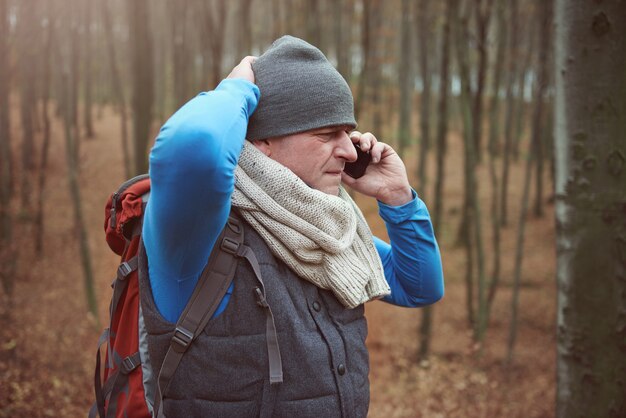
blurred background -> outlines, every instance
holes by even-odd
[[[556,309],[553,128],[554,72],[553,0],[131,0],[0,0],[0,108],[2,184],[0,327],[0,417],[85,416],[93,399],[93,369],[97,337],[108,320],[108,303],[118,260],[106,245],[102,228],[106,198],[127,178],[147,171],[147,155],[158,129],[177,108],[200,92],[214,88],[245,55],[259,55],[284,33],[298,36],[321,48],[353,88],[358,127],[391,144],[405,160],[412,184],[429,208],[442,253],[447,296],[432,308],[409,310],[374,302],[367,305],[372,386],[370,417],[550,417],[555,415],[556,382]],[[376,236],[387,237],[374,200],[356,196]]]

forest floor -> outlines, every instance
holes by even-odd
[[[473,341],[467,318],[465,276],[465,255],[463,249],[454,245],[458,223],[462,210],[462,147],[459,136],[453,133],[450,137],[446,174],[444,223],[438,233],[445,273],[446,294],[434,309],[432,354],[428,361],[416,361],[421,310],[402,309],[379,302],[368,303],[371,395],[370,417],[398,418],[407,417],[554,417],[556,341],[555,332],[556,293],[553,207],[546,203],[544,218],[527,217],[517,340],[512,364],[506,364],[506,350],[511,312],[513,264],[523,178],[523,158],[511,165],[509,224],[502,236],[502,282],[496,296],[482,355]],[[103,231],[104,205],[108,196],[124,180],[118,118],[109,109],[99,110],[95,123],[96,138],[82,140],[80,147],[80,181],[83,205],[88,231],[99,305],[100,325],[87,312],[83,279],[68,187],[62,125],[55,120],[46,179],[44,256],[36,257],[33,247],[33,225],[28,211],[18,212],[14,223],[15,244],[20,247],[12,309],[3,298],[0,313],[0,417],[84,417],[93,400],[93,370],[96,344],[102,325],[106,321],[110,286],[118,261],[105,243]],[[486,164],[479,169],[483,232],[488,254],[487,271],[491,271],[490,186]],[[375,234],[387,237],[373,199],[357,198]],[[12,126],[14,143],[22,141],[17,116]],[[425,201],[432,209],[432,187],[427,190]],[[434,170],[434,159],[430,155],[429,168]],[[408,167],[415,164],[408,158]]]

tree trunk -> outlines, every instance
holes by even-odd
[[[535,106],[541,106],[541,110],[538,115],[536,109],[533,118],[533,126],[540,125],[533,129],[533,142],[536,148],[536,165],[535,188],[534,215],[537,217],[543,217],[543,170],[545,157],[544,154],[545,143],[544,139],[545,126],[543,123],[544,110],[544,105],[547,87],[549,83],[548,67],[549,63],[549,57],[552,46],[552,42],[542,41],[539,46],[540,49],[538,67],[537,71],[538,75],[538,88],[540,91],[536,99]],[[546,35],[541,37],[541,39],[552,39],[552,35],[548,26]],[[554,19],[550,15],[550,22]],[[546,3],[551,3],[555,0],[551,0]],[[552,9],[549,13],[552,14]]]
[[[37,38],[33,32],[33,28],[37,26],[36,20],[37,4],[36,0],[24,0],[19,3],[18,16],[18,32],[21,51],[18,58],[20,82],[20,111],[22,130],[22,157],[20,198],[22,211],[30,214],[32,207],[32,177],[35,166],[35,151],[33,110],[36,106],[36,67],[38,51]]]
[[[556,4],[555,85],[556,198],[558,307],[557,312],[557,417],[592,416],[617,418],[626,416],[625,378],[626,374],[626,219],[625,213],[626,191],[626,72],[626,2],[616,0],[600,2],[577,0],[558,0]]]
[[[134,119],[134,156],[135,162],[134,166],[135,174],[146,173],[148,169],[148,160],[147,155],[150,133],[150,127],[152,120],[152,109],[154,93],[153,76],[153,59],[152,42],[149,24],[149,2],[145,0],[134,0],[127,3],[129,10],[129,18],[131,33],[130,39],[131,43],[132,78],[133,94],[132,106]]]
[[[42,97],[43,115],[43,138],[41,152],[41,159],[38,176],[38,183],[37,204],[35,220],[35,249],[36,253],[40,258],[43,254],[44,237],[44,207],[48,160],[51,131],[51,124],[49,112],[49,108],[51,71],[51,57],[52,51],[56,44],[55,34],[56,14],[52,12],[52,7],[51,3],[47,3],[47,11],[49,22],[47,29],[47,35],[45,48],[43,52],[43,93]]]
[[[81,17],[78,8],[70,3],[66,6],[69,8],[68,13],[70,31],[69,42],[72,51],[70,55],[71,59],[70,63],[72,67],[72,77],[69,81],[72,85],[70,89],[72,103],[71,107],[72,111],[72,124],[75,131],[75,142],[74,147],[76,154],[77,161],[78,161],[80,142],[79,111],[79,98],[81,74],[80,68],[81,56],[80,33],[79,28]]]
[[[482,124],[483,102],[483,94],[488,62],[487,36],[494,0],[486,0],[485,6],[483,6],[483,0],[475,0],[475,9],[474,7],[477,29],[477,37],[476,39],[479,57],[477,72],[476,90],[474,95],[472,116],[475,122],[473,125],[473,135],[474,147],[476,155],[476,163],[482,162]]]
[[[335,44],[337,60],[337,69],[350,84],[352,76],[351,56],[352,32],[352,28],[351,23],[353,19],[353,5],[351,0],[338,0],[333,2],[334,12],[334,28]]]
[[[525,226],[525,222],[528,206],[528,200],[530,195],[529,188],[531,179],[532,165],[535,157],[534,155],[535,147],[532,142],[529,147],[529,153],[527,160],[523,186],[523,192],[521,202],[521,208],[518,225],[516,247],[513,287],[512,291],[511,314],[507,347],[507,363],[511,363],[513,356],[517,333],[519,298],[519,293],[521,277],[521,267],[523,256],[523,250]]]
[[[357,93],[355,103],[355,118],[358,121],[362,115],[361,113],[363,104],[366,99],[367,84],[369,81],[370,63],[371,59],[370,55],[371,43],[370,13],[371,3],[374,0],[362,0],[362,14],[361,37],[361,42],[362,64],[357,89]]]
[[[430,148],[430,121],[431,117],[430,113],[431,91],[431,75],[429,58],[430,30],[430,17],[429,6],[431,2],[428,0],[419,0],[418,3],[420,20],[419,31],[420,55],[420,69],[423,87],[420,103],[420,131],[421,131],[419,160],[418,167],[418,176],[419,186],[422,194],[425,194],[427,179],[427,155]]]
[[[489,112],[489,140],[488,144],[489,164],[489,172],[492,191],[491,202],[491,220],[493,247],[493,264],[487,299],[487,315],[488,319],[490,310],[500,278],[501,257],[500,242],[500,226],[498,204],[499,187],[496,166],[496,160],[499,147],[500,125],[499,127],[500,109],[499,102],[500,104],[499,92],[501,85],[503,63],[505,54],[506,38],[506,23],[504,14],[505,8],[504,0],[497,0],[496,6],[497,10],[497,35],[498,43],[496,55],[493,81],[491,102]]]
[[[473,177],[474,169],[473,142],[472,134],[473,130],[472,126],[474,122],[472,116],[469,58],[467,49],[468,29],[468,15],[464,7],[460,7],[457,17],[455,33],[456,37],[455,41],[461,86],[461,92],[459,104],[463,125],[464,155],[464,200],[463,213],[458,235],[465,249],[466,255],[466,293],[468,316],[468,321],[475,330],[476,326],[474,304],[474,260],[475,248],[472,244],[472,230],[478,225],[472,224],[474,217],[473,197],[475,192]]]
[[[113,91],[115,98],[121,117],[121,138],[125,177],[130,178],[134,172],[131,163],[131,159],[129,147],[126,99],[125,100],[124,90],[118,65],[115,50],[115,43],[112,27],[112,19],[108,1],[100,1],[103,23],[103,27],[105,34],[111,74]]]
[[[457,6],[458,0],[446,0],[445,15],[442,30],[440,76],[438,113],[437,136],[437,171],[435,183],[433,225],[435,232],[441,232],[440,228],[443,211],[443,188],[445,181],[445,157],[447,150],[447,138],[449,111],[448,108],[448,100],[450,85],[449,75],[450,71],[450,49],[451,27],[453,23],[453,15]]]
[[[300,14],[297,5],[293,4],[297,2],[295,0],[288,0],[284,2],[286,20],[285,21],[285,25],[286,33],[291,34],[297,37],[302,26],[299,21]]]
[[[555,166],[554,143],[554,92],[553,85],[554,87],[553,72],[550,70],[549,75],[550,80],[548,83],[551,88],[549,89],[546,100],[546,111],[544,114],[544,123],[543,142],[545,146],[544,150],[547,154],[546,158],[549,162],[550,194],[548,198],[548,202],[553,203],[555,194]],[[554,44],[552,47],[551,60],[551,64],[548,68],[554,68]]]
[[[92,0],[83,0],[83,3],[85,12],[83,48],[84,64],[83,79],[84,87],[83,91],[84,95],[84,108],[83,112],[85,129],[85,134],[87,138],[93,138],[94,136],[93,120],[92,115],[92,87],[93,81],[92,48]]]
[[[83,215],[82,203],[78,181],[78,161],[75,154],[76,144],[75,131],[72,119],[74,112],[72,108],[73,102],[72,98],[74,93],[70,90],[76,85],[69,80],[74,75],[70,69],[63,72],[63,81],[64,93],[63,97],[65,141],[66,149],[66,158],[68,173],[68,183],[73,209],[74,225],[79,241],[81,264],[84,277],[84,286],[87,306],[89,311],[95,319],[99,328],[97,302],[94,286],[93,273],[89,243]],[[72,53],[77,52],[73,49]]]
[[[321,47],[321,24],[320,1],[312,1],[308,0],[305,2],[306,8],[306,21],[307,35],[306,39],[313,45],[317,47]]]
[[[513,108],[515,99],[513,89],[517,59],[517,41],[518,37],[517,30],[518,11],[517,0],[509,0],[510,9],[508,61],[508,71],[506,97],[505,130],[504,136],[505,140],[503,154],[503,162],[502,167],[500,201],[500,221],[502,226],[507,226],[507,207],[508,185],[510,158],[512,143]]]
[[[226,7],[228,3],[220,0],[209,3],[203,1],[203,11],[205,31],[210,49],[212,76],[211,82],[213,89],[219,84],[222,78],[221,69],[222,69],[223,51],[224,39],[227,11]]]
[[[478,186],[476,178],[477,152],[474,139],[474,124],[480,123],[472,112],[473,106],[470,81],[469,58],[466,46],[467,34],[467,11],[462,16],[458,26],[457,50],[461,85],[461,112],[463,116],[463,122],[465,153],[465,185],[466,201],[465,216],[466,224],[465,239],[466,251],[468,255],[468,285],[473,286],[471,278],[473,273],[473,264],[472,255],[476,256],[478,301],[478,315],[473,323],[474,327],[474,340],[482,342],[486,325],[486,287],[484,269],[484,248],[482,240],[481,212],[478,197]],[[475,316],[471,315],[470,320]],[[479,3],[476,7],[480,7]]]
[[[251,6],[252,0],[238,0],[237,21],[237,27],[236,31],[237,35],[237,42],[236,49],[238,53],[234,58],[234,65],[237,65],[243,57],[251,54],[252,50],[252,34],[251,30],[252,26],[251,21]]]
[[[173,106],[170,92],[174,89],[169,87],[173,84],[172,75],[172,63],[170,51],[172,34],[171,33],[172,25],[163,24],[163,29],[154,32],[154,45],[162,47],[155,47],[153,52],[154,72],[154,85],[158,86],[154,91],[154,117],[159,125],[163,125],[173,110]],[[151,17],[156,21],[166,22],[170,20],[165,2],[158,2],[164,6],[158,7],[153,7]],[[203,55],[203,68],[206,70],[202,73],[207,76],[207,81],[210,73],[208,69],[209,58]],[[197,32],[203,33],[204,29]]]
[[[518,161],[519,155],[519,147],[526,122],[526,105],[525,94],[528,78],[528,73],[534,73],[531,67],[532,63],[534,44],[534,30],[527,30],[527,43],[523,57],[519,62],[517,73],[518,80],[517,83],[517,98],[514,103],[514,107],[512,125],[512,143],[511,150],[514,161]],[[529,27],[533,27],[534,21],[528,22]]]
[[[109,72],[106,69],[106,58],[103,52],[106,48],[105,39],[103,35],[103,28],[101,20],[99,18],[100,15],[97,6],[92,5],[92,19],[92,23],[94,27],[94,36],[92,40],[93,48],[99,53],[93,55],[93,74],[92,79],[99,80],[93,87],[93,97],[95,108],[94,110],[97,120],[101,120],[103,116],[103,111],[106,105],[110,104],[109,98],[109,93],[112,91]]]
[[[189,24],[188,19],[188,13],[190,4],[189,0],[171,0],[168,4],[171,18],[172,32],[172,54],[174,73],[174,104],[177,109],[189,100],[190,80],[190,68],[187,33]]]
[[[400,56],[399,71],[400,114],[399,121],[399,130],[398,135],[399,139],[398,154],[403,158],[406,149],[410,147],[411,143],[411,107],[413,95],[412,52],[411,42],[412,14],[411,0],[402,0],[402,12]],[[420,187],[421,192],[424,187]]]
[[[535,101],[532,130],[523,188],[523,195],[520,205],[521,209],[518,226],[517,248],[516,250],[511,322],[509,335],[507,361],[512,361],[517,332],[517,316],[519,301],[519,289],[521,277],[521,266],[523,258],[523,252],[525,223],[530,195],[529,191],[533,164],[535,159],[539,157],[538,152],[541,143],[542,127],[542,120],[545,92],[547,88],[547,65],[539,64],[539,68],[534,101]],[[539,39],[541,39],[539,61],[546,60],[550,44],[550,27],[552,23],[552,0],[539,0],[541,25],[540,29],[541,33]]]
[[[544,163],[545,159],[544,152],[544,142],[541,138],[537,144],[536,172],[535,181],[535,188],[534,213],[535,217],[543,217],[544,213],[543,208],[543,189]],[[544,100],[543,98],[540,100]]]
[[[71,50],[69,59],[70,61],[72,77],[67,81],[72,84],[68,91],[72,94],[70,96],[71,104],[70,108],[72,112],[71,117],[74,141],[72,142],[73,146],[74,157],[76,161],[80,161],[80,151],[81,139],[78,112],[79,107],[80,73],[80,55],[81,57],[80,43],[79,24],[80,18],[77,9],[73,5],[69,4],[70,10],[68,11],[69,25],[69,42]],[[78,164],[75,169],[80,170],[80,166]]]
[[[222,69],[223,49],[225,33],[226,33],[227,2],[217,1],[217,12],[216,16],[219,21],[215,26],[220,33],[215,32],[211,42],[212,62],[212,67],[214,86],[216,87],[222,79]]]
[[[6,300],[3,314],[9,316],[12,311],[13,300],[12,296],[14,285],[17,254],[17,248],[13,243],[13,229],[12,212],[10,203],[11,197],[12,160],[11,155],[10,138],[9,91],[10,82],[9,63],[7,59],[1,59],[0,64],[0,280]],[[8,57],[8,45],[9,29],[7,0],[0,0],[0,56]]]
[[[383,136],[382,127],[382,66],[384,61],[383,52],[383,36],[382,25],[384,9],[384,2],[381,0],[372,0],[370,21],[374,35],[369,45],[372,50],[369,52],[370,60],[371,99],[370,104],[373,110],[372,121],[372,131],[380,136]]]
[[[283,32],[282,9],[280,0],[271,0],[271,5],[272,11],[271,15],[272,19],[272,41],[279,38]],[[219,3],[224,3],[226,2],[219,1]]]
[[[2,205],[8,202],[12,193],[13,163],[11,144],[10,113],[9,103],[11,80],[11,75],[8,58],[0,60],[0,168],[0,194]],[[8,19],[9,15],[7,0],[0,0],[0,57],[9,57],[9,23]]]
[[[463,170],[464,174],[463,201],[461,220],[457,231],[456,244],[459,245],[469,246],[471,242],[469,228],[471,206],[469,190],[470,186],[468,183],[470,178],[469,171],[469,165],[466,140],[473,132],[471,125],[474,120],[471,113],[473,109],[472,105],[466,110],[462,95],[466,94],[467,98],[471,101],[472,94],[471,89],[469,47],[468,39],[470,30],[469,14],[467,3],[472,0],[459,0],[459,10],[456,17],[455,42],[455,48],[458,66],[458,75],[460,83],[461,94],[459,95],[458,106],[462,124],[462,133],[464,144],[464,157],[463,162],[464,166]],[[465,273],[469,276],[465,279],[470,283],[472,280],[473,271]],[[466,248],[468,258],[471,248]]]

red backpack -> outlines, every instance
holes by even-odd
[[[243,244],[243,227],[237,215],[232,212],[213,250],[190,299],[178,321],[161,368],[156,374],[145,360],[147,349],[140,350],[140,340],[145,333],[140,310],[140,290],[138,276],[138,256],[141,243],[142,220],[150,191],[150,177],[146,174],[132,178],[121,185],[107,200],[104,225],[106,240],[110,248],[122,258],[112,285],[113,291],[110,306],[110,323],[99,338],[94,377],[95,401],[89,412],[89,417],[139,418],[157,416],[163,418],[162,399],[182,357],[189,346],[204,328],[214,313],[233,279],[239,257],[246,259],[251,266],[260,284],[257,291],[258,303],[266,309],[268,336],[267,340],[270,357],[270,373],[272,381],[282,381],[282,368],[273,316],[265,298],[265,292],[257,260],[252,250]],[[101,348],[106,343],[107,347],[103,371],[101,361]]]

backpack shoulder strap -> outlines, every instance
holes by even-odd
[[[198,335],[206,326],[217,308],[234,277],[238,258],[244,259],[249,263],[260,286],[255,289],[258,305],[265,309],[266,319],[266,341],[268,352],[270,383],[274,384],[283,382],[282,363],[273,313],[265,297],[265,290],[258,261],[252,249],[244,244],[244,232],[243,223],[236,211],[232,210],[229,218],[213,249],[208,262],[185,309],[177,322],[175,331],[164,359],[157,381],[157,392],[155,398],[154,412],[157,418],[165,418],[162,401],[165,393],[185,352]]]
[[[162,409],[162,402],[163,396],[186,350],[208,323],[230,285],[234,276],[237,264],[237,258],[241,257],[240,253],[243,248],[244,233],[242,221],[236,218],[232,212],[212,251],[207,264],[201,275],[193,293],[178,321],[158,377],[154,409],[156,417],[164,417]]]

